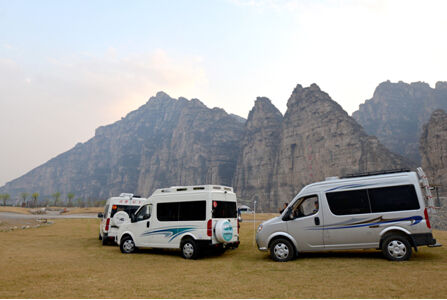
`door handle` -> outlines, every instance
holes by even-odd
[[[147,228],[151,227],[150,226],[150,221],[147,221]]]
[[[315,225],[320,225],[320,221],[319,217],[315,217],[314,219]]]

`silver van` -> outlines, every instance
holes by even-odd
[[[315,183],[305,186],[291,202],[281,215],[260,224],[257,230],[256,239],[258,249],[262,251],[270,251],[271,258],[276,261],[288,261],[301,252],[353,249],[367,249],[371,248],[381,250],[386,258],[395,261],[409,260],[413,248],[417,251],[417,246],[439,246],[433,237],[423,193],[420,186],[423,182],[423,178],[419,178],[416,172],[405,171],[396,172],[392,171],[383,173],[368,173],[360,174],[356,177],[340,179],[336,177],[329,178],[325,181]]]

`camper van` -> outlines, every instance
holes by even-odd
[[[104,208],[104,212],[98,214],[98,218],[101,218],[101,221],[99,231],[99,240],[101,240],[103,245],[109,244],[114,242],[119,226],[124,223],[130,221],[130,215],[136,211],[146,199],[136,195],[129,193],[121,193],[119,197],[112,197],[107,200]]]
[[[196,259],[204,248],[211,248],[223,252],[229,248],[237,248],[239,244],[239,226],[237,216],[237,202],[236,195],[231,187],[215,185],[202,185],[200,186],[182,186],[159,189],[143,203],[140,209],[131,217],[131,221],[120,226],[116,240],[123,253],[132,253],[138,248],[155,248],[180,249],[182,256],[186,259]]]
[[[400,261],[409,259],[412,253],[412,248],[417,251],[418,246],[439,246],[433,237],[427,209],[423,198],[430,200],[429,189],[425,183],[426,179],[424,172],[419,168],[420,176],[415,172],[405,170],[359,174],[345,178],[331,177],[324,181],[311,184],[304,187],[294,198],[280,216],[269,220],[259,225],[256,236],[257,248],[262,251],[269,251],[272,259],[281,262],[290,260],[302,252],[354,249],[367,249],[371,248],[381,250],[386,258],[395,261]],[[427,194],[421,190],[421,184]]]

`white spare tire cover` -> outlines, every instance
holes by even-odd
[[[119,227],[121,225],[125,223],[130,222],[130,219],[128,214],[124,211],[119,211],[113,216],[112,220],[113,224]]]
[[[215,232],[216,238],[219,242],[226,243],[230,241],[233,237],[233,228],[231,224],[228,220],[220,220],[216,223],[215,228]]]

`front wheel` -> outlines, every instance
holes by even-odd
[[[183,258],[188,259],[196,259],[198,256],[199,252],[199,248],[197,242],[192,239],[186,239],[182,241],[180,247],[182,255]]]
[[[294,248],[292,244],[292,243],[285,239],[277,239],[272,242],[272,243],[270,247],[270,255],[273,260],[279,262],[285,262],[291,260],[294,256]]]
[[[128,254],[133,253],[136,251],[136,247],[134,242],[132,238],[131,237],[127,235],[121,239],[120,248],[121,252],[125,254]]]
[[[385,238],[382,244],[382,252],[386,258],[392,261],[404,261],[409,259],[412,253],[411,246],[407,238],[401,235],[391,235]]]

